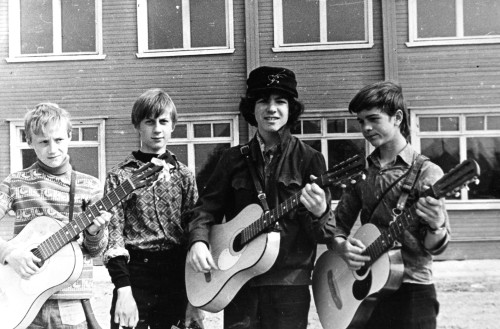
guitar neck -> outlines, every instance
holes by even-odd
[[[418,221],[418,217],[416,214],[416,206],[414,203],[410,208],[406,209],[394,220],[390,223],[388,229],[381,231],[381,235],[367,247],[363,254],[371,257],[370,261],[365,263],[365,268],[370,266],[382,255],[392,248],[394,244],[403,234],[408,227]],[[432,187],[423,193],[422,197],[430,196],[434,196],[432,189]]]
[[[299,205],[300,201],[299,201],[302,191],[299,191],[289,198],[280,204],[274,209],[262,214],[262,216],[257,220],[244,229],[241,233],[241,244],[243,245],[247,243],[271,227],[282,217],[290,211]]]
[[[127,180],[114,190],[110,192],[100,200],[90,206],[82,213],[75,215],[74,219],[53,234],[38,246],[34,252],[35,255],[43,260],[46,260],[68,243],[72,241],[84,230],[91,225],[94,219],[100,215],[100,211],[108,211],[121,200],[127,196],[130,192],[134,190],[134,186],[130,180]]]

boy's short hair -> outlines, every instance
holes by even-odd
[[[72,129],[72,125],[69,113],[54,103],[45,102],[37,104],[33,109],[27,112],[24,118],[25,136],[27,143],[31,144],[33,135],[39,135],[47,133],[47,127],[57,124],[63,124],[64,120],[67,128],[68,136],[70,136]]]
[[[131,121],[135,128],[139,127],[141,121],[146,118],[157,118],[170,108],[170,111],[173,128],[177,122],[177,112],[176,107],[170,96],[166,92],[158,88],[154,89],[150,89],[146,91],[138,97],[133,106],[131,117]]]
[[[373,108],[378,108],[383,112],[387,114],[391,117],[396,114],[397,110],[401,110],[403,113],[403,118],[400,127],[400,131],[405,138],[409,138],[410,132],[408,121],[408,112],[406,103],[403,96],[402,87],[397,83],[389,81],[380,81],[367,85],[359,90],[350,102],[348,108],[350,113],[356,114],[364,110],[370,110]]]

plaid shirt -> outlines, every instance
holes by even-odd
[[[166,174],[152,186],[138,189],[133,192],[119,204],[111,210],[113,214],[109,226],[109,243],[103,257],[104,264],[108,262],[110,258],[124,256],[129,260],[129,253],[127,249],[131,249],[147,251],[162,251],[169,250],[177,246],[186,244],[187,238],[185,229],[187,212],[194,206],[198,196],[194,174],[183,164],[177,161],[172,157],[171,163],[176,167],[169,170],[171,174]],[[130,154],[125,160],[110,170],[107,176],[105,187],[106,192],[111,190],[133,175],[134,170],[145,164]]]

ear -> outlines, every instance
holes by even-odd
[[[404,115],[403,116],[403,111],[399,109],[398,109],[395,114],[394,116],[395,120],[395,125],[399,126],[402,123]]]

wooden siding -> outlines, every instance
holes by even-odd
[[[299,97],[305,104],[306,110],[311,109],[333,109],[338,108],[345,109],[353,96],[364,85],[384,78],[381,6],[380,1],[374,1],[373,5],[374,37],[374,48],[368,49],[333,50],[286,52],[273,52],[274,40],[273,14],[272,1],[259,1],[259,7],[260,21],[259,25],[260,35],[260,45],[261,65],[287,66],[293,69],[297,76]]]
[[[407,47],[404,43],[408,41],[408,8],[407,1],[397,1],[397,10],[398,56],[399,78],[405,90],[405,97],[411,106],[439,106],[500,104],[500,44],[438,46],[418,47]]]
[[[134,100],[146,89],[156,87],[164,88],[172,97],[178,108],[180,113],[205,113],[225,111],[237,111],[240,97],[245,89],[246,73],[244,1],[234,1],[235,54],[166,57],[160,58],[137,58],[137,21],[135,0],[115,0],[103,1],[103,47],[106,59],[96,61],[71,61],[24,63],[8,63],[3,59],[8,57],[8,0],[0,0],[0,83],[0,136],[8,136],[8,127],[4,120],[8,118],[22,118],[26,110],[43,101],[52,101],[69,110],[73,117],[107,116],[106,125],[112,129],[106,130],[107,170],[126,152],[121,149],[131,146],[136,149],[138,141],[136,133],[128,135],[129,144],[113,134],[123,131],[130,132],[130,122],[115,118],[129,115]],[[9,148],[7,144],[1,148],[0,179],[4,179],[10,171],[8,164]]]

